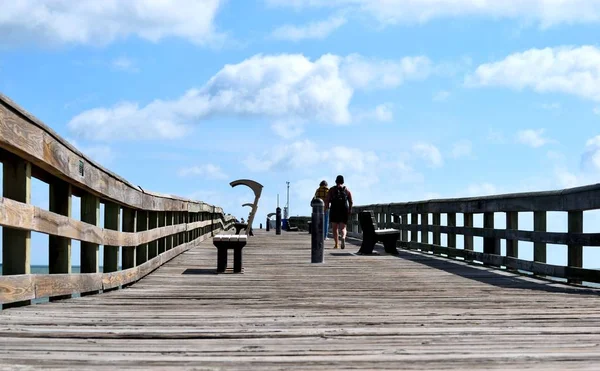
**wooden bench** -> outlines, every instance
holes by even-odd
[[[372,255],[374,247],[377,242],[382,242],[386,253],[398,255],[399,253],[396,247],[396,244],[400,237],[400,230],[396,229],[377,229],[377,225],[372,211],[368,210],[359,213],[358,217],[360,225],[362,229],[363,238],[361,246],[357,254],[362,255]]]
[[[228,250],[232,249],[234,252],[233,273],[242,273],[242,250],[247,242],[247,235],[218,235],[213,237],[213,245],[218,249],[217,260],[217,273],[225,273],[227,266],[227,260]]]
[[[242,229],[243,230],[244,230],[248,228],[248,224],[246,223],[234,223],[234,226],[236,230],[236,235],[239,235]]]

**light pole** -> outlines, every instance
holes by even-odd
[[[290,182],[288,181],[286,181],[287,187],[287,202],[285,211],[285,215],[284,218],[287,219],[288,219],[289,215],[289,192]]]

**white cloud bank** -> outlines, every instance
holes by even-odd
[[[350,111],[351,99],[356,89],[383,89],[397,87],[406,81],[424,79],[431,73],[431,61],[425,57],[407,57],[397,60],[385,60],[371,59],[356,55],[344,57],[328,54],[313,61],[300,54],[281,54],[277,55],[256,55],[237,64],[226,65],[199,89],[190,89],[182,96],[173,100],[156,100],[144,106],[130,102],[122,102],[112,107],[88,110],[74,117],[68,124],[71,131],[90,140],[177,138],[185,135],[191,123],[216,116],[261,117],[283,122],[308,120],[342,125],[352,122],[354,118]],[[389,105],[379,105],[369,117],[384,121],[391,121],[392,114]],[[275,131],[282,132],[283,125],[275,124]]]
[[[194,176],[203,177],[211,179],[216,179],[218,180],[223,179],[227,179],[228,177],[222,170],[219,166],[212,164],[205,164],[201,165],[195,166],[180,169],[178,173],[181,177]]]
[[[524,52],[515,53],[498,62],[483,64],[478,67],[474,73],[466,77],[465,82],[468,87],[505,87],[517,90],[530,89],[539,93],[563,93],[577,96],[594,101],[600,102],[600,49],[594,46],[583,46],[577,47],[563,46],[554,48],[536,49],[531,49]]]
[[[545,129],[536,129],[538,130],[530,129],[525,130],[517,132],[517,140],[518,142],[529,146],[534,148],[538,148],[546,144],[552,143],[555,141],[544,136]]]
[[[21,0],[19,1],[4,1],[0,13],[0,45],[18,45],[29,42],[45,45],[80,44],[106,45],[120,39],[135,36],[153,42],[157,42],[168,37],[183,38],[200,45],[212,43],[223,37],[215,32],[214,19],[223,0],[123,0],[54,0],[50,1],[38,0]]]
[[[292,7],[297,9],[313,7],[343,9],[349,14],[357,13],[366,14],[384,25],[405,24],[422,24],[436,19],[478,16],[497,19],[513,19],[528,22],[537,22],[542,29],[562,24],[580,24],[600,22],[600,2],[596,0],[454,0],[266,0],[269,5]]]
[[[313,22],[303,26],[285,25],[279,27],[273,31],[271,36],[276,39],[282,40],[297,41],[308,39],[323,39],[342,26],[346,23],[346,19],[343,17],[332,17],[326,20],[317,22]]]

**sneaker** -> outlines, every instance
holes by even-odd
[[[341,239],[341,249],[345,249],[345,239]]]

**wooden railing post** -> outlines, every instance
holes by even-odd
[[[177,247],[180,243],[180,241],[181,233],[176,233],[173,238],[173,247]],[[181,217],[180,212],[173,212],[174,216],[174,225],[179,225],[181,222]]]
[[[441,244],[441,233],[438,231],[434,231],[433,234],[433,239],[432,243],[435,245],[440,246]],[[432,225],[436,226],[440,226],[441,224],[441,214],[439,213],[433,213],[432,219]]]
[[[163,211],[159,211],[161,212],[158,212],[158,227],[161,228],[166,226],[167,224],[166,223],[167,213]],[[158,240],[158,254],[160,254],[166,251],[166,241],[167,237],[163,237]]]
[[[49,235],[48,239],[49,247],[49,274],[71,274],[71,238]],[[57,178],[49,184],[49,211],[71,218],[72,213],[72,189],[70,184]]]
[[[402,230],[400,240],[404,243],[403,247],[407,247],[406,244],[407,241],[408,243],[408,230]],[[405,226],[408,226],[408,214],[402,214],[401,217],[401,224]]]
[[[411,232],[410,241],[413,242],[418,242],[418,233],[416,227],[418,223],[418,214],[416,213],[411,213],[411,225],[410,234]]]
[[[518,212],[514,211],[506,212],[506,229],[509,230],[514,230],[514,231],[518,230]],[[514,239],[506,239],[506,256],[518,258],[518,240]]]
[[[154,240],[148,243],[148,260],[152,259],[158,255],[158,240]],[[147,214],[149,215],[148,226],[148,230],[156,229],[158,226],[158,212],[154,211],[151,211]]]
[[[83,192],[80,200],[81,204],[81,221],[95,226],[99,226],[100,214],[100,201],[98,197],[87,192]],[[81,268],[81,273],[99,273],[99,244],[82,241],[80,246]]]
[[[170,226],[174,225],[174,216],[172,211],[165,212],[166,216],[166,226]],[[166,238],[166,242],[165,249],[168,250],[172,249],[174,245],[173,243],[174,237],[175,236],[171,235],[167,237]]]
[[[137,210],[137,232],[146,231],[148,230],[149,215],[148,211],[142,210]],[[144,263],[148,260],[148,246],[147,242],[136,246],[136,265],[138,266]]]
[[[31,231],[4,227],[2,236],[3,246],[3,256],[2,275],[30,274],[31,235]],[[31,203],[31,164],[13,155],[7,155],[4,163],[3,161],[3,196],[13,200],[25,203]],[[23,302],[25,305],[29,303]]]
[[[421,243],[425,244],[429,244],[429,232],[424,228],[427,228],[428,224],[428,220],[429,214],[427,213],[421,213],[421,227],[422,225],[423,229],[421,232]]]
[[[463,245],[464,250],[473,251],[474,249],[474,239],[473,235],[463,235],[464,241],[464,247]],[[474,217],[473,213],[464,213],[463,216],[463,223],[464,227],[467,227],[471,228],[473,227],[473,223]],[[467,261],[472,261],[472,259],[464,259]]]
[[[120,206],[114,202],[106,201],[104,211],[104,228],[110,230],[118,231],[121,220],[121,215]],[[118,271],[119,255],[119,246],[110,246],[104,245],[103,270],[104,273]]]
[[[451,248],[456,248],[456,234],[454,233],[448,233],[447,236],[447,246]],[[454,227],[456,227],[456,213],[447,213],[447,226]],[[449,251],[448,256],[449,257],[454,257],[455,255],[450,252]]]
[[[583,249],[582,245],[568,244],[568,266],[573,267],[582,268],[583,264]],[[579,210],[574,211],[568,211],[568,233],[583,233],[583,211]],[[577,279],[569,279],[568,283],[581,284],[581,280]]]
[[[124,207],[123,209],[122,232],[136,232],[137,222],[137,210],[129,208]],[[136,246],[122,246],[122,269],[127,269],[132,268],[136,266]]]
[[[534,231],[541,232],[547,232],[547,213],[544,211],[538,211],[534,213]],[[536,262],[546,263],[546,243],[542,242],[534,242],[533,260]]]
[[[500,249],[500,240],[496,238],[492,237],[484,237],[484,241],[483,250],[484,253],[491,254],[500,255],[501,250]],[[489,229],[494,229],[494,212],[484,212],[484,228]]]

